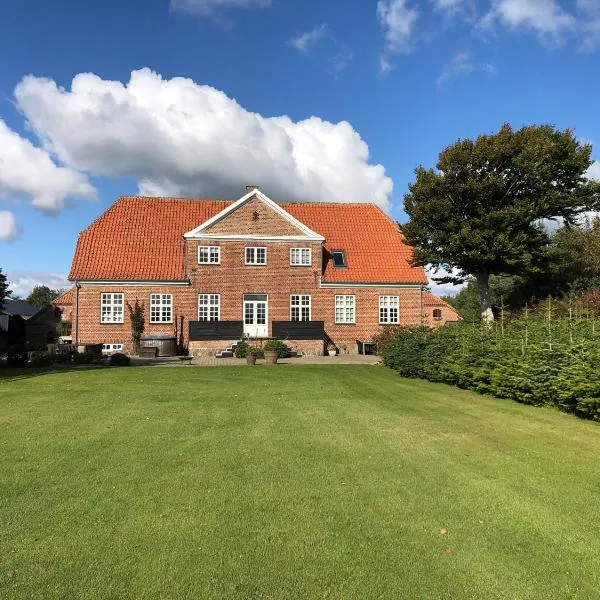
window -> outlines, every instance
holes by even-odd
[[[198,321],[207,322],[219,321],[220,317],[220,294],[198,294]]]
[[[245,247],[245,263],[248,265],[266,265],[267,261],[267,249],[264,247]]]
[[[355,323],[355,295],[335,295],[335,323]]]
[[[311,295],[292,295],[290,298],[290,321],[311,321]]]
[[[345,256],[345,252],[342,250],[332,250],[331,253],[333,259],[333,263],[334,267],[338,268],[347,266]]]
[[[172,323],[172,294],[150,294],[150,323]]]
[[[399,296],[379,296],[379,324],[395,324],[399,323]]]
[[[438,308],[439,309],[433,309],[433,316],[434,320],[441,320],[442,318],[442,310]]]
[[[101,293],[101,323],[124,323],[124,318],[123,308],[124,306],[124,293]]]
[[[198,264],[220,264],[220,246],[198,246]]]
[[[290,265],[297,266],[311,266],[311,248],[290,248]]]
[[[123,350],[124,345],[122,344],[103,344],[102,353],[105,354],[110,354],[116,352],[122,352]]]

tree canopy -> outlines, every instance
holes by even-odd
[[[569,224],[575,223],[580,212],[593,208],[600,199],[600,185],[587,179],[585,174],[591,163],[591,146],[579,142],[570,130],[561,131],[550,125],[527,126],[515,131],[506,123],[498,133],[480,136],[475,140],[460,140],[442,151],[435,169],[416,168],[416,177],[404,199],[405,210],[411,220],[402,227],[407,242],[415,247],[414,262],[446,269],[450,274],[433,279],[443,282],[461,283],[472,277],[476,282],[481,313],[485,319],[493,319],[489,281],[492,275],[523,275],[541,270],[551,238],[544,220],[552,219]]]
[[[37,307],[41,308],[51,303],[56,298],[64,292],[64,290],[58,289],[59,290],[52,289],[44,285],[34,287],[25,301]]]
[[[7,280],[6,275],[2,273],[2,269],[0,267],[0,310],[4,309],[4,300],[9,297],[10,291],[8,288],[8,284]]]

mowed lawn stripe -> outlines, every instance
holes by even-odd
[[[0,598],[600,598],[600,522],[596,514],[600,498],[600,430],[598,425],[550,410],[528,407],[422,381],[405,380],[378,366],[279,366],[275,367],[159,368],[80,370],[0,380]]]

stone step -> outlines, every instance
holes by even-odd
[[[215,356],[217,358],[230,358],[234,356],[233,352],[229,350],[224,350],[216,353]]]

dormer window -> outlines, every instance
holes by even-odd
[[[337,268],[345,267],[347,266],[345,254],[344,250],[332,250],[331,253],[333,261],[333,266]]]

